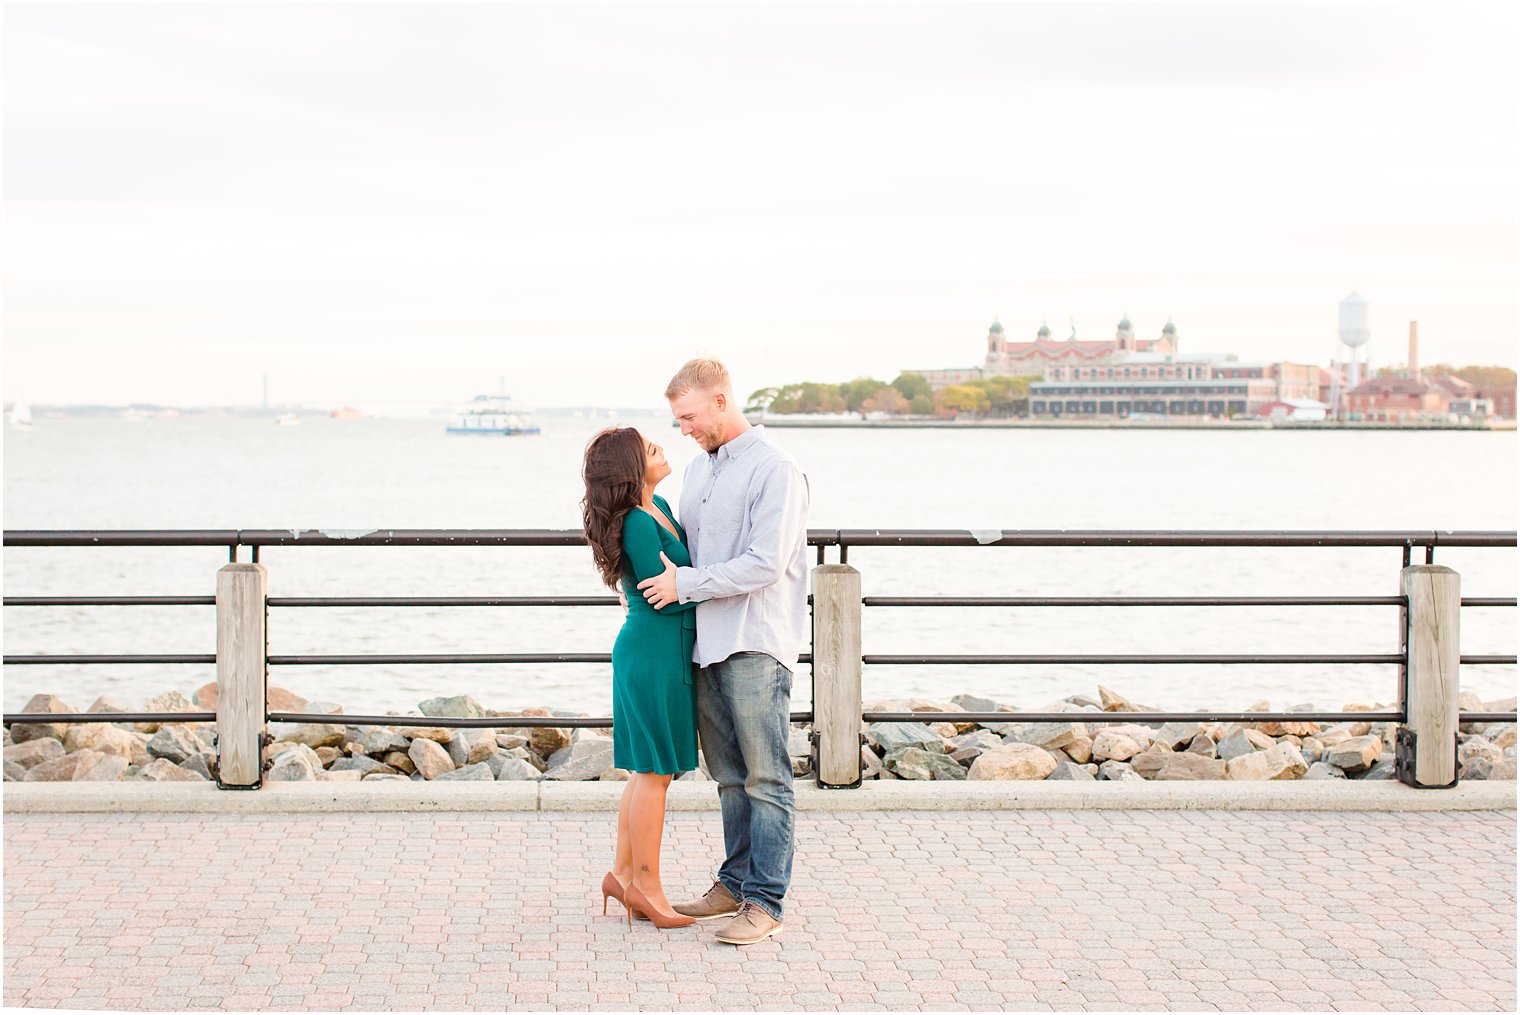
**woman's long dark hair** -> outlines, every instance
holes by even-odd
[[[607,586],[616,588],[623,574],[622,536],[627,512],[641,503],[646,473],[646,455],[643,439],[639,431],[631,427],[612,427],[597,433],[587,445],[583,467],[583,475],[586,491],[581,503],[584,534],[601,577]]]

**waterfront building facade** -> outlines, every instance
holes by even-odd
[[[1354,416],[1373,421],[1398,421],[1446,415],[1449,411],[1449,398],[1442,388],[1426,383],[1418,376],[1378,378],[1365,381],[1345,394],[1346,409]]]
[[[1127,316],[1120,321],[1113,340],[1077,340],[1074,328],[1065,340],[1052,339],[1049,324],[1042,324],[1032,341],[1008,341],[1004,326],[996,319],[989,327],[983,364],[979,367],[922,369],[906,371],[924,376],[933,390],[995,376],[1043,377],[1050,366],[1104,362],[1116,353],[1175,353],[1177,349],[1177,328],[1169,319],[1160,336],[1153,339],[1137,338]]]

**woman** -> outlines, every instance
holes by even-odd
[[[582,474],[586,489],[582,503],[583,529],[600,575],[610,588],[622,583],[629,612],[612,650],[614,765],[631,773],[621,799],[614,867],[602,882],[604,913],[609,896],[624,903],[630,924],[635,912],[663,928],[689,925],[695,920],[675,912],[665,896],[660,880],[660,853],[667,787],[674,774],[697,768],[696,712],[692,667],[695,626],[694,603],[673,603],[656,610],[637,589],[637,583],[665,570],[661,554],[680,567],[691,564],[683,532],[665,499],[654,494],[655,486],[672,471],[661,449],[632,428],[614,428],[599,432],[587,446]]]

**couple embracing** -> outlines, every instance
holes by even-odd
[[[659,446],[632,428],[611,428],[596,435],[585,450],[583,525],[600,576],[626,599],[629,611],[612,651],[614,764],[631,772],[620,803],[614,865],[602,882],[602,898],[622,901],[630,921],[637,915],[663,928],[721,919],[718,940],[739,945],[755,943],[779,932],[792,868],[794,807],[788,739],[792,674],[807,635],[806,515],[809,501],[808,480],[793,459],[742,416],[727,369],[715,359],[694,359],[680,368],[664,392],[683,433],[703,448],[685,472],[678,514],[654,489],[671,471]],[[707,768],[718,785],[726,855],[708,892],[691,902],[670,903],[659,879],[666,790],[673,775],[697,768],[698,734]]]

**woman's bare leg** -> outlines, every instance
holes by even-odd
[[[673,776],[651,773],[633,773],[629,780],[634,783],[630,805],[630,835],[634,868],[633,883],[662,915],[676,915],[663,891],[660,873],[660,857],[667,788]]]
[[[612,873],[621,886],[625,888],[632,881],[634,870],[632,843],[630,827],[630,810],[637,773],[631,773],[621,797],[618,816],[615,858]]]

